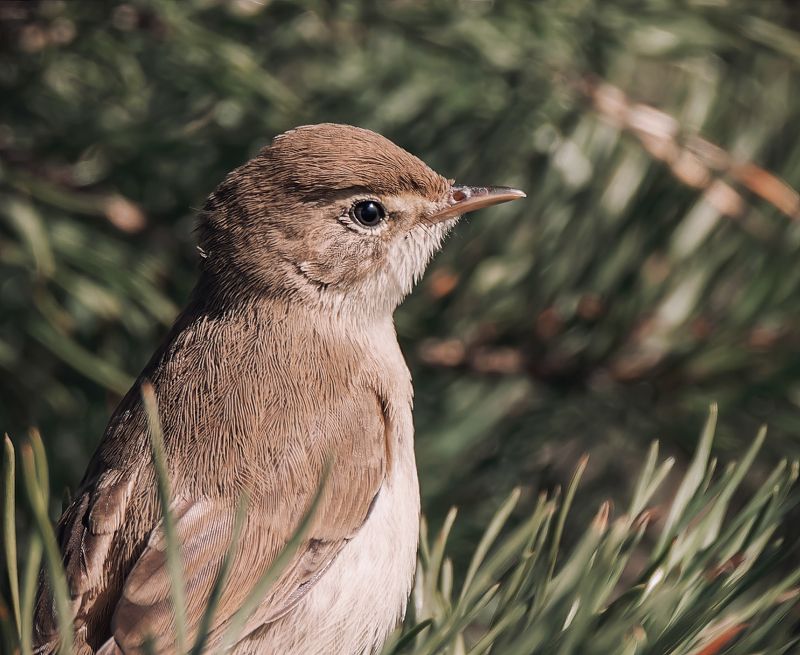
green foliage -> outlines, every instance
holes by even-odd
[[[800,266],[800,107],[793,96],[800,83],[800,10],[795,2],[727,0],[545,0],[539,2],[154,0],[0,2],[0,428],[18,436],[38,425],[48,442],[51,480],[41,479],[31,503],[4,504],[6,561],[20,578],[5,590],[9,617],[30,616],[37,569],[51,560],[47,538],[38,537],[43,499],[52,511],[64,487],[78,480],[115,403],[164,335],[195,279],[194,213],[217,182],[276,134],[297,124],[333,120],[376,129],[458,181],[514,185],[528,191],[528,200],[480,214],[458,228],[420,287],[397,313],[398,332],[415,377],[417,448],[424,507],[433,524],[444,522],[453,503],[464,508],[448,539],[451,566],[440,552],[425,597],[441,593],[443,606],[468,610],[445,587],[481,582],[468,563],[501,500],[519,485],[521,494],[500,535],[510,535],[540,508],[538,492],[565,484],[581,452],[592,454],[578,497],[643,498],[662,470],[646,447],[655,435],[683,473],[699,415],[712,400],[723,408],[716,446],[728,458],[746,450],[746,438],[766,421],[772,431],[752,477],[763,477],[768,464],[800,455]],[[472,648],[488,628],[514,648],[517,628],[534,610],[519,607],[527,581],[503,619],[486,620],[504,596],[499,591],[463,632]],[[571,520],[547,519],[543,554],[580,548],[593,503],[575,502]],[[633,561],[669,548],[668,530],[645,531]],[[751,479],[730,478],[734,508],[759,493]],[[636,610],[626,605],[627,644],[640,638]],[[575,621],[601,632],[601,616],[576,608]],[[408,644],[433,639],[447,621],[442,615]],[[743,632],[766,631],[756,641],[780,636],[762,616]],[[645,629],[648,649],[669,631],[654,620]],[[673,502],[675,521],[693,506],[687,490]],[[629,475],[643,459],[654,469],[637,483]],[[683,586],[686,604],[703,616],[703,604]],[[787,522],[787,548],[797,541],[796,521]],[[597,539],[611,549],[614,522]],[[24,536],[18,547],[7,529],[15,524]],[[684,625],[678,601],[670,625]],[[22,643],[30,645],[30,630],[23,621]],[[684,473],[705,476],[705,463]],[[736,588],[755,599],[757,586]],[[635,586],[626,572],[620,585]]]
[[[764,438],[763,430],[742,459],[714,479],[710,451],[716,420],[716,410],[711,414],[693,460],[680,483],[665,520],[656,520],[649,505],[672,465],[670,459],[658,465],[658,446],[654,442],[626,512],[612,520],[607,501],[567,555],[559,540],[586,462],[581,463],[564,497],[540,495],[533,513],[496,545],[497,534],[520,496],[516,490],[492,520],[473,556],[459,595],[454,594],[452,565],[443,555],[452,521],[447,521],[433,544],[429,546],[425,529],[413,606],[417,619],[429,619],[432,624],[409,644],[386,651],[392,653],[455,653],[552,654],[714,653],[787,652],[798,643],[786,618],[797,602],[800,568],[783,577],[769,574],[792,551],[774,534],[791,502],[788,495],[798,476],[798,464],[782,462],[736,512],[729,512],[730,499],[751,466]],[[654,532],[653,547],[634,564],[643,538],[646,533]]]
[[[439,533],[431,540],[424,520],[417,576],[405,626],[386,644],[383,655],[483,654],[491,652],[507,655],[558,654],[632,655],[637,654],[787,653],[799,643],[790,614],[800,595],[800,567],[781,573],[794,548],[780,537],[782,525],[797,496],[791,493],[798,476],[798,462],[783,461],[734,509],[730,501],[751,467],[764,440],[763,430],[740,460],[716,475],[710,450],[717,418],[713,409],[694,456],[668,508],[660,511],[651,504],[672,466],[671,459],[658,463],[658,445],[654,441],[625,512],[614,519],[609,502],[605,502],[572,548],[560,543],[586,463],[584,458],[564,495],[540,493],[532,511],[512,529],[507,523],[522,494],[517,488],[499,508],[476,546],[458,591],[447,541],[457,513],[452,509]],[[38,522],[29,542],[47,554],[47,572],[61,617],[70,607],[59,558],[50,556],[55,539],[49,520],[38,520],[47,483],[41,476],[47,464],[37,435],[22,447],[24,482]],[[317,505],[313,502],[297,533],[257,585],[225,635],[229,644],[302,539]],[[24,628],[32,623],[32,604],[24,603],[21,615],[2,598],[0,616],[6,653],[31,653]],[[154,464],[164,492],[160,497],[167,525],[171,519],[167,477],[154,402],[147,389],[143,392],[150,411]],[[175,608],[184,607],[182,573],[178,542],[167,538],[168,560],[172,573]],[[5,507],[14,507],[14,449],[6,438],[4,492]],[[6,555],[13,607],[20,591],[16,563]],[[12,553],[16,538],[12,514],[3,517],[6,553]],[[203,625],[210,623],[225,576],[223,565]],[[176,609],[178,642],[186,645],[185,613]],[[204,635],[201,629],[190,652],[204,652]],[[71,638],[71,624],[62,622],[62,640]],[[22,578],[28,588],[30,569]]]
[[[479,215],[458,229],[420,288],[398,312],[398,330],[414,372],[420,465],[426,506],[440,520],[452,502],[478,504],[465,523],[475,534],[493,505],[516,484],[561,484],[578,452],[591,451],[599,473],[586,484],[621,495],[629,466],[644,455],[648,435],[659,435],[670,454],[687,455],[697,418],[710,401],[722,404],[719,448],[734,453],[759,423],[770,422],[772,458],[798,453],[800,246],[797,194],[765,173],[769,169],[795,186],[800,182],[800,109],[791,99],[798,80],[800,14],[793,4],[779,2],[575,0],[449,3],[186,0],[179,2],[3,2],[0,15],[0,340],[0,426],[16,435],[36,424],[51,442],[55,492],[78,479],[116,400],[152,353],[194,281],[193,214],[223,175],[277,133],[300,123],[335,119],[377,129],[461,182],[510,184],[528,190],[528,200]]]

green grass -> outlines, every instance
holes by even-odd
[[[671,460],[659,461],[658,443],[653,442],[626,507],[615,516],[609,502],[598,501],[597,513],[573,546],[565,547],[561,540],[588,462],[582,459],[565,493],[541,494],[530,512],[518,514],[522,490],[516,489],[499,508],[476,545],[465,572],[457,572],[448,554],[448,537],[457,518],[453,508],[441,529],[433,536],[423,518],[417,575],[405,622],[384,647],[383,655],[486,654],[640,654],[789,653],[796,644],[800,569],[788,565],[797,547],[780,539],[787,511],[796,503],[797,462],[781,461],[753,491],[742,491],[741,484],[753,465],[766,437],[763,429],[740,459],[719,470],[711,454],[717,411],[713,407],[692,461],[663,507],[653,503],[670,479]],[[46,511],[47,465],[40,438],[35,432],[20,447],[26,500],[35,520],[32,534],[15,534],[15,451],[8,437],[4,448],[3,534],[10,598],[0,599],[0,622],[6,653],[31,653],[32,592],[42,552],[60,618],[67,615],[69,598],[52,527]],[[313,503],[294,538],[260,580],[227,631],[223,645],[232,643],[247,619],[301,541],[316,507]],[[168,562],[173,582],[180,652],[201,653],[206,645],[202,628],[191,644],[187,642],[179,548],[174,538],[167,538]],[[154,463],[159,482],[162,510],[169,526],[169,484],[154,399],[145,387],[144,398],[149,411]],[[228,565],[223,565],[202,625],[210,625]],[[72,623],[60,621],[62,643],[71,643]],[[17,560],[18,542],[27,544],[23,572]]]

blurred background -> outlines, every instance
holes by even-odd
[[[412,297],[396,313],[399,335],[415,379],[417,440],[424,508],[435,524],[453,503],[462,507],[457,539],[465,546],[511,487],[522,484],[529,494],[564,483],[585,451],[592,455],[580,498],[587,517],[604,498],[625,499],[651,439],[686,463],[712,400],[720,404],[721,424],[715,447],[724,460],[737,456],[763,421],[771,426],[764,461],[800,454],[800,197],[800,5],[789,0],[551,0],[527,2],[201,0],[121,2],[0,1],[0,428],[18,439],[36,425],[48,446],[55,493],[79,480],[112,409],[168,329],[196,279],[195,212],[222,177],[287,128],[322,121],[345,122],[377,130],[459,182],[518,186],[529,199],[478,214],[461,224]]]

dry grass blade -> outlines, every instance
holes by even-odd
[[[681,135],[679,122],[667,113],[647,105],[632,102],[621,89],[605,82],[586,80],[580,86],[592,101],[594,109],[604,118],[614,125],[635,135],[650,155],[666,163],[675,177],[688,186],[704,190],[706,198],[723,215],[738,217],[745,212],[746,203],[739,193],[718,177],[726,173],[751,192],[766,201],[792,220],[800,220],[800,194],[785,181],[751,162],[736,163],[731,155],[716,145],[696,135]]]

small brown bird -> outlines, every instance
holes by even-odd
[[[207,650],[218,648],[237,610],[295,531],[311,503],[329,462],[329,472],[306,538],[234,640],[231,652],[285,655],[352,655],[375,652],[403,615],[415,568],[420,503],[413,443],[411,378],[395,337],[393,314],[461,214],[525,196],[510,188],[457,186],[379,134],[346,125],[323,124],[301,127],[282,134],[252,160],[229,174],[208,200],[199,221],[201,276],[185,310],[113,415],[73,502],[59,519],[58,535],[71,596],[77,653],[140,653],[147,638],[154,640],[156,653],[176,653],[175,625],[163,527],[141,387],[147,380],[153,384],[161,417],[176,528],[184,570],[188,642],[192,644],[227,550],[234,548],[229,576],[208,632]],[[55,609],[45,584],[39,594],[35,627],[36,653],[52,653],[58,648]],[[240,538],[231,547],[234,519],[243,493],[249,498]]]

